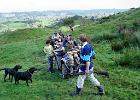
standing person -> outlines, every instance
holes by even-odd
[[[54,51],[55,55],[56,55],[57,65],[58,68],[56,68],[60,71],[62,70],[61,66],[62,68],[61,64],[62,66],[61,61],[61,60],[65,52],[64,53],[65,49],[63,46],[63,43],[61,42],[59,42],[55,45],[57,45],[57,47]]]
[[[53,71],[53,46],[51,44],[51,40],[50,39],[46,41],[46,46],[44,48],[44,52],[46,55],[47,60],[48,58],[48,62],[49,68],[48,66],[48,71],[52,73]]]
[[[80,42],[82,43],[82,47],[80,53],[80,63],[81,65],[79,69],[79,73],[82,72],[86,73],[83,75],[79,75],[78,78],[76,88],[76,92],[75,90],[73,94],[72,92],[72,96],[75,96],[80,94],[81,90],[83,87],[85,78],[88,76],[88,77],[92,83],[93,84],[96,86],[97,86],[98,90],[98,94],[101,95],[105,94],[104,93],[104,89],[102,85],[100,85],[100,82],[94,77],[93,70],[93,66],[92,59],[95,58],[95,53],[93,48],[92,45],[87,42],[87,37],[83,34],[81,34],[79,38]]]
[[[51,39],[55,41],[60,39],[62,37],[58,34],[60,33],[55,32],[55,34],[54,32]]]

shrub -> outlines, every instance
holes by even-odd
[[[134,33],[136,45],[139,47],[140,47],[140,32],[136,32]]]
[[[123,38],[124,44],[125,47],[132,46],[140,47],[140,32],[137,32],[129,34]]]
[[[135,19],[135,21],[133,23],[133,27],[132,28],[134,32],[139,30],[140,26],[140,19]]]
[[[118,37],[118,34],[114,33],[110,34],[105,34],[105,33],[101,35],[94,35],[92,39],[93,42],[97,42],[101,41],[106,40],[110,41]]]
[[[137,48],[132,48],[134,49],[130,49],[125,51],[123,56],[121,57],[119,58],[121,59],[116,60],[117,64],[122,66],[135,67],[140,68],[140,50]]]
[[[137,20],[136,19],[132,26],[131,28],[131,25],[126,24],[122,24],[118,25],[118,30],[117,28],[118,32],[116,33],[118,33],[118,37],[122,39],[124,41],[124,45],[125,47],[132,46],[139,46],[140,48],[140,31],[139,33],[138,28],[139,24]]]
[[[122,41],[115,41],[117,42],[112,42],[111,45],[112,50],[114,51],[118,51],[122,50],[125,46],[124,47],[124,42]]]

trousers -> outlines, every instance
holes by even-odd
[[[50,70],[50,72],[53,68],[53,56],[48,56],[48,67],[49,65],[48,70]]]
[[[95,78],[93,73],[93,69],[92,67],[89,71],[89,74],[87,75],[79,75],[77,81],[77,87],[79,88],[83,88],[84,82],[87,76],[88,76],[88,78],[91,82],[92,84],[96,86],[100,86],[100,82]],[[83,72],[83,71],[79,69],[79,72]]]

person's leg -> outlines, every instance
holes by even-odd
[[[75,96],[80,94],[82,88],[83,88],[85,77],[86,79],[86,75],[79,75],[77,80],[76,91],[75,90],[73,94],[72,92],[72,96]],[[78,71],[81,72],[81,70]]]
[[[61,67],[61,61],[62,57],[60,56],[56,56],[57,60],[57,66],[58,70],[59,70],[63,69]]]
[[[98,90],[98,94],[103,95],[104,93],[104,89],[102,85],[100,85],[100,82],[95,78],[93,73],[93,69],[91,69],[90,71],[90,75],[89,73],[88,77],[92,83],[93,84],[96,86],[97,86]]]
[[[92,83],[93,84],[96,86],[100,86],[100,82],[94,77],[93,73],[91,74],[89,74],[88,77]]]
[[[48,70],[48,71],[52,72],[53,70],[53,57],[49,56],[48,59],[48,67],[49,65]]]

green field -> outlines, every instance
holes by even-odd
[[[29,68],[34,66],[42,69],[33,75],[33,84],[29,83],[29,87],[26,86],[26,82],[20,81],[20,85],[16,85],[13,83],[8,82],[3,82],[3,71],[0,71],[0,100],[140,100],[140,62],[139,64],[140,52],[139,47],[132,43],[131,42],[129,47],[123,47],[121,50],[117,51],[112,50],[112,43],[124,42],[123,38],[117,37],[113,37],[115,32],[117,34],[118,25],[125,24],[130,28],[132,27],[132,24],[135,20],[140,18],[140,9],[134,9],[133,11],[129,11],[124,13],[110,16],[109,20],[102,23],[99,23],[92,21],[89,24],[89,21],[82,23],[83,24],[72,33],[73,37],[78,39],[79,34],[83,33],[88,35],[90,38],[90,43],[94,44],[96,55],[96,59],[94,60],[95,64],[95,70],[107,70],[111,76],[108,78],[95,74],[95,76],[101,83],[105,88],[105,95],[103,96],[94,95],[97,91],[96,87],[92,86],[88,79],[86,80],[82,92],[81,96],[71,97],[69,94],[74,91],[77,79],[77,77],[72,77],[68,79],[62,79],[62,78],[57,70],[53,74],[47,73],[47,61],[45,61],[45,55],[43,52],[43,48],[45,44],[45,41],[49,35],[50,36],[52,32],[56,31],[58,29],[52,29],[48,28],[44,29],[23,29],[17,30],[13,32],[9,32],[0,36],[0,68],[9,67],[14,67],[14,65],[18,64],[22,65],[22,69],[19,71],[24,71]],[[125,65],[124,62],[128,62]],[[69,33],[68,31],[64,33]]]
[[[14,31],[18,29],[34,28],[42,27],[43,28],[47,26],[50,27],[54,25],[52,24],[55,24],[57,19],[64,18],[60,16],[45,17],[37,17],[34,19],[28,19],[28,20],[21,17],[22,18],[18,18],[15,16],[16,17],[8,18],[3,17],[1,18],[0,16],[0,34],[5,32]]]

